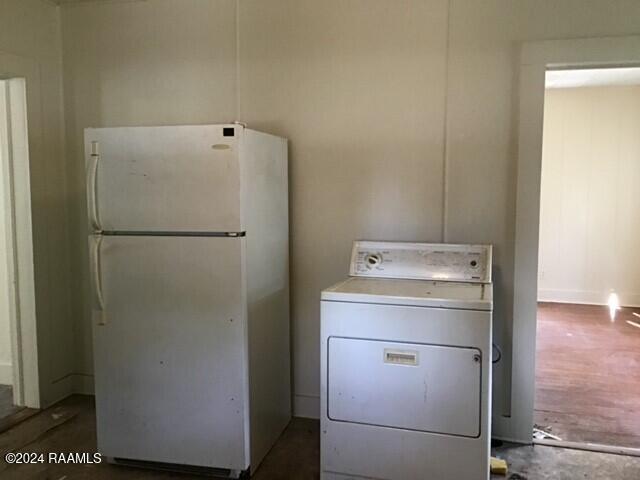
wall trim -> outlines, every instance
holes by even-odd
[[[38,338],[36,311],[36,301],[30,166],[44,157],[42,142],[43,134],[40,89],[42,84],[39,63],[33,59],[0,51],[0,77],[9,82],[4,94],[9,107],[5,121],[0,122],[9,138],[8,158],[1,165],[5,191],[6,211],[9,217],[6,223],[10,294],[10,318],[12,353],[12,363],[14,371],[14,401],[16,405],[39,409],[46,393],[41,391],[38,347],[45,342],[45,337]],[[50,359],[42,359],[43,364]]]
[[[594,305],[607,305],[608,296],[610,292],[587,291],[575,290],[551,289],[540,289],[538,292],[538,302],[577,304]],[[628,307],[640,307],[640,294],[618,293],[621,306]]]
[[[511,391],[511,416],[502,418],[495,423],[495,435],[531,444],[532,440],[535,387],[536,322],[538,291],[538,268],[540,192],[545,83],[546,70],[593,67],[640,66],[640,36],[621,36],[562,40],[550,40],[524,43],[521,50],[519,76],[519,104],[514,269],[514,294],[513,307]]]
[[[95,395],[94,382],[94,376],[87,374],[71,374],[71,381],[72,389],[75,394],[91,395]]]

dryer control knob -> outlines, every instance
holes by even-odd
[[[382,263],[382,258],[380,254],[370,254],[365,258],[366,264],[369,268],[372,268],[377,266]]]

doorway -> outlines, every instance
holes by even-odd
[[[551,70],[546,73],[540,201],[535,413],[535,437],[567,442],[640,449],[640,307],[640,253],[636,246],[640,236],[640,205],[636,189],[640,182],[640,74],[640,68],[588,68],[575,70]]]
[[[24,78],[0,78],[0,432],[36,411],[25,406],[31,402],[25,395],[25,384],[31,383],[34,379],[25,377],[24,363],[37,358],[37,352],[24,342],[22,318],[25,302],[33,302],[33,290],[23,288],[25,277],[28,281],[32,276],[32,267],[25,269],[25,254],[32,258],[32,241],[18,243],[18,235],[24,239],[22,226],[25,220],[31,223],[30,203],[24,204],[24,191],[30,192],[28,177],[24,175],[25,169],[28,173],[28,141],[26,83]]]
[[[514,114],[518,120],[517,143],[516,186],[512,338],[510,413],[508,417],[494,418],[493,425],[496,437],[526,444],[541,443],[532,437],[534,423],[535,397],[536,343],[538,299],[538,256],[540,213],[540,196],[545,86],[546,71],[588,68],[640,67],[640,36],[622,36],[525,42],[521,48],[519,59],[519,79],[518,100]],[[617,447],[610,450],[619,453],[638,453],[637,449],[624,449]],[[581,448],[591,449],[584,444],[579,444]]]

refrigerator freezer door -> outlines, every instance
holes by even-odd
[[[137,127],[86,129],[85,134],[85,148],[87,163],[87,186],[90,219],[94,230],[111,231],[158,232],[239,232],[243,230],[240,219],[239,138],[243,129],[239,126],[203,125],[199,126]]]
[[[93,310],[93,320],[98,447],[102,454],[109,457],[242,470],[249,466],[246,429],[248,412],[247,389],[246,333],[243,270],[244,238],[210,237],[104,236],[95,251],[98,258],[97,284],[101,287],[101,305],[96,301]]]

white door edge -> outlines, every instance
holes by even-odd
[[[32,60],[9,54],[0,53],[0,78],[5,78],[0,93],[6,106],[0,114],[0,135],[6,136],[4,143],[9,146],[0,161],[3,181],[7,242],[6,258],[10,290],[9,294],[14,404],[34,408],[40,408],[41,402],[39,382],[33,245],[31,201],[31,186],[29,160],[29,151],[38,140],[39,134],[28,135],[27,118],[31,121],[35,132],[40,124],[40,102],[39,93],[40,77],[38,65]]]

